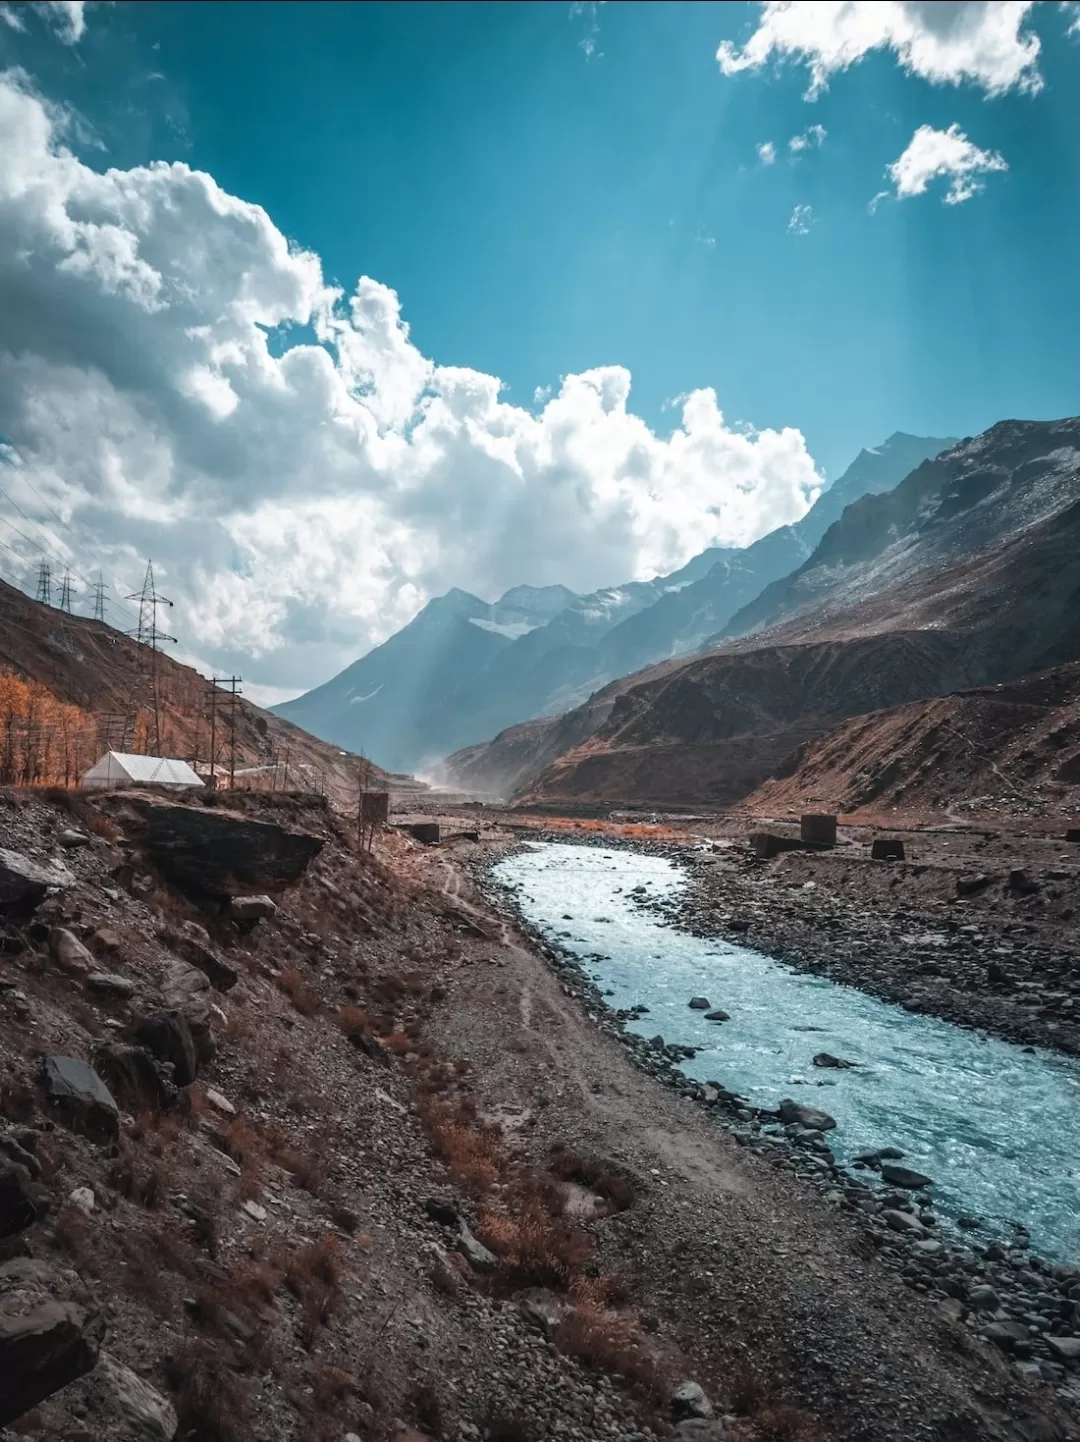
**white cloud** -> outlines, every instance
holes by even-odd
[[[977,176],[1008,170],[1007,162],[999,153],[978,148],[954,123],[945,132],[926,125],[919,126],[901,157],[887,167],[886,173],[895,186],[895,196],[900,199],[924,194],[932,180],[948,177],[949,183],[944,199],[946,204],[961,204],[985,188]],[[882,192],[871,203],[871,211],[890,192]]]
[[[760,160],[763,165],[770,166],[776,161],[776,152],[775,145],[768,141],[757,145],[757,153]]]
[[[205,665],[240,667],[246,684],[296,690],[319,681],[404,623],[430,597],[456,584],[490,597],[518,582],[562,582],[578,590],[668,571],[711,543],[743,543],[802,514],[821,484],[801,434],[793,429],[755,431],[729,424],[709,388],[681,397],[674,433],[662,438],[630,410],[630,373],[615,364],[564,377],[550,395],[539,390],[532,409],[507,403],[497,377],[427,359],[413,344],[395,292],[365,276],[349,297],[327,286],[318,257],[289,244],[264,210],[223,191],[210,176],[176,163],[96,172],[60,147],[55,116],[18,76],[0,76],[0,442],[8,443],[0,484],[34,522],[23,522],[0,498],[0,512],[86,577],[103,569],[116,597],[135,588],[150,554],[161,589],[176,601],[171,627]],[[0,523],[0,539],[22,553],[25,580],[41,556]],[[0,571],[19,565],[9,550],[0,550]]]
[[[973,83],[992,96],[1014,89],[1035,93],[1043,84],[1038,68],[1040,38],[1025,27],[1034,0],[840,0],[765,0],[756,29],[742,49],[724,40],[716,57],[725,76],[762,68],[769,60],[802,62],[810,68],[811,80],[806,99],[815,99],[833,75],[861,61],[869,52],[886,48],[894,52],[902,68],[935,84]]]
[[[0,21],[4,22],[9,28],[20,32],[25,31],[25,23],[22,17],[16,10],[13,4],[0,4]]]
[[[1067,33],[1073,35],[1080,34],[1080,3],[1076,0],[1061,0],[1061,8],[1066,14],[1069,21]]]
[[[794,155],[812,148],[821,148],[827,136],[826,128],[819,124],[810,125],[802,134],[791,137],[788,143],[788,148]]]
[[[808,234],[815,220],[813,213],[812,206],[808,204],[797,204],[794,208],[788,223],[787,230],[795,235],[804,236]]]

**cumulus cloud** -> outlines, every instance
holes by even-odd
[[[103,568],[116,596],[135,588],[151,555],[161,588],[176,601],[173,629],[205,665],[244,665],[245,682],[296,689],[313,684],[407,621],[428,598],[456,584],[492,598],[513,584],[562,582],[577,590],[668,571],[711,543],[744,543],[802,515],[821,484],[797,429],[755,431],[728,423],[711,389],[681,397],[678,423],[668,438],[655,433],[630,407],[630,373],[616,364],[566,376],[530,408],[508,403],[497,377],[426,358],[414,345],[396,293],[365,276],[348,296],[326,284],[318,257],[288,242],[264,210],[222,190],[210,176],[178,163],[96,171],[64,149],[55,114],[17,74],[0,77],[0,485],[29,521],[0,501],[0,513],[24,532],[0,523],[0,571],[30,577],[40,558],[31,540],[87,577]]]
[[[821,148],[827,136],[826,128],[820,124],[810,125],[802,134],[791,137],[788,143],[789,151],[793,154],[798,154],[812,148]]]
[[[85,16],[86,0],[33,0],[30,4],[0,3],[0,20],[16,31],[26,31],[25,12],[32,10],[39,15],[64,44],[75,45],[85,33],[86,23]]]
[[[901,199],[924,194],[932,180],[948,177],[949,183],[943,199],[946,204],[954,205],[966,202],[985,187],[979,176],[1009,169],[1006,160],[997,152],[980,149],[962,132],[956,123],[943,132],[925,124],[919,127],[901,156],[887,167],[886,173],[895,186],[895,197]],[[883,191],[871,203],[871,211],[891,192]]]
[[[794,208],[787,226],[788,232],[799,236],[808,235],[814,222],[812,206],[808,204],[797,204]]]
[[[776,157],[776,149],[773,142],[768,141],[760,144],[756,147],[759,159],[763,165],[770,166],[775,163]]]
[[[809,66],[811,79],[806,99],[816,99],[835,73],[845,70],[876,50],[891,50],[904,70],[936,84],[974,83],[991,96],[1014,90],[1035,93],[1043,84],[1038,68],[1040,38],[1025,26],[1034,0],[841,0],[768,0],[762,4],[757,28],[742,48],[726,40],[718,48],[717,60],[724,75],[763,68],[770,60],[799,62]]]

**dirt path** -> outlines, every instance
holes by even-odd
[[[637,1199],[629,1209],[597,1224],[603,1263],[623,1278],[648,1325],[696,1358],[700,1380],[720,1396],[730,1392],[736,1376],[752,1372],[771,1393],[795,1402],[816,1417],[822,1437],[844,1442],[1043,1442],[1080,1436],[1049,1389],[1030,1389],[1002,1359],[929,1300],[910,1290],[874,1255],[878,1240],[793,1177],[740,1147],[696,1108],[635,1069],[619,1045],[596,1028],[536,952],[478,896],[456,862],[433,857],[420,863],[422,872],[459,909],[498,933],[500,941],[475,947],[434,1024],[439,1041],[450,1053],[471,1058],[481,1099],[493,1111],[515,1109],[527,1115],[529,1146],[539,1154],[557,1143],[603,1157],[633,1176]]]

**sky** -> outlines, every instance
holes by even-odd
[[[1080,6],[1054,3],[528,3],[0,3],[0,575],[32,591],[39,562],[73,570],[80,610],[100,569],[120,627],[135,625],[130,602],[151,556],[182,660],[244,677],[245,694],[269,703],[321,683],[455,584],[490,599],[519,582],[589,589],[671,571],[710,544],[741,545],[798,517],[859,452],[894,432],[966,436],[1002,419],[1076,413],[1080,316],[1075,254],[1080,204]]]

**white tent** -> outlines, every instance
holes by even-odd
[[[85,773],[82,784],[87,789],[100,789],[153,784],[179,788],[186,787],[202,787],[204,783],[190,765],[183,760],[145,755],[128,754],[109,751]]]

